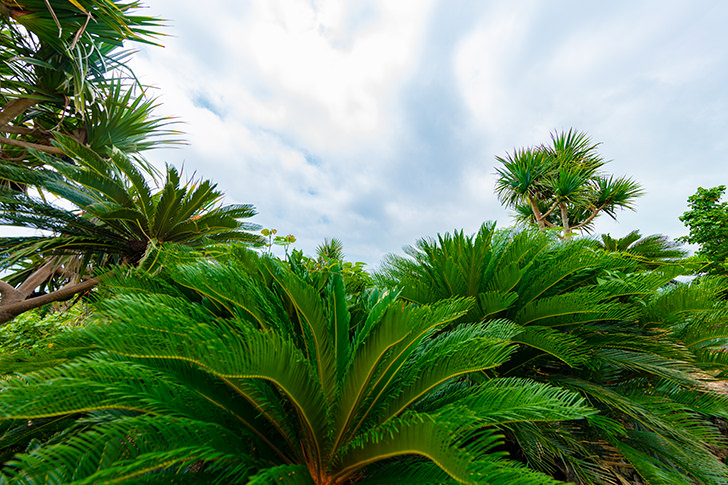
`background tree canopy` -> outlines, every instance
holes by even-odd
[[[690,231],[689,235],[678,239],[684,242],[701,245],[698,254],[708,259],[710,263],[709,271],[724,274],[728,273],[728,265],[726,261],[728,254],[728,202],[719,202],[726,189],[725,184],[709,189],[699,187],[696,193],[688,198],[689,209],[680,218]]]
[[[559,228],[563,238],[572,235],[577,230],[590,231],[593,221],[601,212],[615,218],[617,208],[632,209],[634,200],[643,193],[639,184],[627,177],[616,178],[601,171],[606,162],[597,152],[599,144],[593,143],[585,133],[572,130],[565,132],[553,132],[550,144],[516,150],[511,154],[495,158],[503,165],[496,170],[499,177],[496,183],[496,193],[504,204],[516,210],[516,219],[520,222],[534,223],[540,228]]]

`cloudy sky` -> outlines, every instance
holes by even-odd
[[[392,0],[252,0],[222,1],[154,0],[150,12],[169,20],[162,48],[143,48],[131,65],[144,84],[156,86],[162,114],[181,118],[188,145],[180,149],[149,152],[147,157],[156,162],[166,161],[218,183],[229,203],[254,203],[259,213],[253,221],[297,237],[296,247],[311,255],[324,237],[342,239],[347,258],[377,266],[383,256],[423,237],[459,228],[473,233],[484,220],[496,220],[501,228],[511,224],[511,217],[494,196],[496,155],[548,141],[550,132],[575,127],[600,142],[609,172],[633,177],[647,189],[634,212],[621,212],[616,223],[604,215],[596,229],[620,237],[634,229],[677,237],[687,232],[678,219],[695,188],[728,184],[728,3],[702,0],[585,2],[578,0],[528,1]]]

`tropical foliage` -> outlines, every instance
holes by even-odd
[[[28,311],[0,328],[0,354],[43,353],[54,346],[53,339],[57,336],[74,329],[83,324],[88,315],[87,309],[84,305],[78,304],[68,308],[59,308],[54,311],[44,312],[37,310]]]
[[[719,432],[728,420],[728,334],[727,281],[711,275],[680,284],[677,280],[697,268],[677,245],[658,235],[643,237],[636,230],[621,238],[570,238],[577,232],[591,232],[597,216],[632,208],[642,189],[633,179],[603,173],[605,161],[587,135],[574,130],[553,133],[551,143],[517,150],[498,158],[496,194],[531,229],[498,231],[487,223],[472,237],[459,232],[422,240],[402,256],[389,256],[374,278],[358,263],[346,261],[340,239],[326,239],[312,258],[290,247],[297,238],[253,225],[245,221],[256,213],[251,205],[222,205],[222,194],[210,180],[187,181],[170,165],[160,174],[138,152],[175,139],[169,119],[153,117],[154,103],[126,65],[125,41],[153,43],[161,22],[139,14],[139,2],[116,0],[0,0],[0,225],[26,228],[26,235],[0,237],[0,483],[242,483],[265,484],[433,483],[548,484],[563,480],[585,484],[728,484],[727,438]],[[712,273],[726,273],[728,213],[722,187],[698,189],[682,219],[691,231],[682,241],[699,244]],[[285,247],[283,260],[273,257],[275,244]]]
[[[647,269],[654,269],[666,264],[685,263],[684,259],[687,257],[687,251],[681,249],[678,243],[669,240],[666,236],[658,234],[642,237],[637,229],[621,238],[615,239],[609,234],[602,234],[597,242],[597,247],[606,251],[619,252],[633,258],[638,262],[640,267]]]
[[[38,235],[0,237],[1,269],[14,271],[5,279],[3,298],[0,302],[0,321],[4,321],[31,308],[87,290],[98,282],[92,273],[113,264],[143,265],[145,254],[162,243],[170,242],[196,247],[214,242],[258,242],[259,238],[247,231],[257,230],[257,226],[243,221],[256,213],[250,205],[220,205],[221,194],[209,180],[183,184],[176,169],[167,166],[165,179],[158,190],[153,190],[146,177],[150,177],[131,158],[116,150],[108,158],[104,158],[69,137],[58,135],[57,144],[68,156],[62,160],[49,155],[35,152],[47,168],[35,169],[0,164],[0,177],[18,184],[37,188],[41,194],[53,194],[72,208],[63,207],[25,192],[6,190],[0,193],[0,224],[44,231]],[[39,287],[45,294],[27,299]]]
[[[725,184],[710,189],[698,188],[697,192],[688,198],[689,209],[679,218],[689,230],[690,234],[679,239],[685,242],[700,245],[699,255],[707,259],[710,263],[709,271],[724,275],[728,273],[728,202],[719,202],[726,189]]]
[[[550,233],[495,231],[493,224],[483,226],[475,237],[457,233],[438,236],[437,240],[423,240],[407,251],[408,257],[390,256],[378,277],[381,283],[402,288],[401,299],[422,305],[453,297],[473,297],[476,303],[456,328],[487,324],[493,320],[513,322],[520,329],[510,339],[521,347],[498,371],[498,376],[528,378],[556,384],[579,393],[601,413],[587,421],[558,424],[518,424],[508,427],[508,440],[530,466],[582,483],[618,483],[635,471],[647,483],[726,483],[728,470],[710,450],[727,445],[709,417],[728,417],[728,398],[712,390],[710,373],[726,373],[728,362],[724,348],[728,340],[727,311],[718,297],[726,286],[721,280],[704,280],[691,285],[669,285],[681,271],[678,265],[664,266],[655,271],[634,271],[639,263],[619,252],[596,251],[588,240],[557,241]]]
[[[29,154],[31,148],[60,156],[61,148],[52,144],[58,133],[70,137],[104,155],[113,147],[129,152],[135,152],[175,138],[174,132],[168,128],[169,120],[152,117],[154,102],[146,97],[130,71],[124,67],[130,53],[121,49],[124,41],[151,42],[160,24],[156,19],[138,15],[139,3],[113,0],[2,0],[0,4],[0,78],[3,88],[0,92],[0,160],[17,164],[33,165],[38,161]]]
[[[515,210],[517,221],[533,224],[540,228],[559,228],[563,237],[568,237],[578,230],[589,231],[593,228],[593,221],[601,212],[615,219],[617,209],[633,209],[635,199],[643,193],[640,185],[628,177],[616,177],[602,173],[602,167],[607,163],[597,151],[599,145],[592,142],[586,134],[573,130],[565,132],[556,132],[552,134],[551,144],[514,150],[511,154],[495,158],[502,165],[496,169],[498,176],[495,190],[502,203]]]
[[[594,413],[576,393],[524,378],[471,378],[505,363],[515,347],[509,339],[516,326],[499,320],[454,328],[450,324],[469,311],[472,299],[450,299],[430,305],[402,305],[396,292],[373,290],[367,293],[364,314],[350,314],[342,277],[337,271],[309,273],[292,270],[287,264],[235,248],[214,261],[183,263],[165,262],[166,271],[154,277],[142,272],[131,277],[117,276],[99,303],[99,321],[75,335],[77,345],[91,347],[84,355],[59,366],[54,359],[43,369],[4,381],[0,395],[0,416],[5,422],[4,445],[27,449],[2,469],[8,483],[25,482],[93,483],[132,480],[161,483],[179,480],[212,483],[381,483],[385,480],[409,483],[556,483],[553,479],[505,458],[499,433],[512,426],[578,420]],[[65,422],[63,432],[45,439],[43,425],[34,430],[34,423]]]

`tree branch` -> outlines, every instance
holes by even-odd
[[[4,324],[8,322],[18,315],[27,311],[53,302],[67,300],[75,295],[89,290],[98,285],[100,281],[99,276],[76,284],[67,285],[53,292],[6,305],[1,304],[6,300],[0,301],[0,324]],[[5,285],[10,286],[6,283],[2,281]]]
[[[22,113],[39,102],[40,100],[22,97],[21,98],[17,98],[10,101],[0,110],[0,127],[5,126]]]
[[[557,200],[556,202],[554,202],[547,212],[546,212],[541,216],[544,220],[547,217],[558,207],[559,203]]]
[[[20,126],[16,126],[6,125],[4,126],[0,126],[0,133],[9,133],[14,134],[29,135],[35,133],[37,129]]]
[[[592,214],[585,220],[581,223],[577,225],[572,228],[571,229],[575,230],[585,226],[595,218],[599,212],[605,208],[607,204],[605,203],[600,206],[600,207],[592,209]]]
[[[532,195],[528,194],[528,198],[531,209],[536,219],[537,224],[540,230],[545,228],[545,222],[544,217],[541,213],[535,200]]]
[[[0,280],[0,294],[1,298],[0,303],[0,307],[4,304],[14,303],[18,301],[22,301],[23,297],[22,294],[11,285],[4,281]]]
[[[565,202],[561,201],[559,204],[561,211],[561,215],[563,231],[564,232],[563,236],[565,239],[570,232],[572,228],[569,225],[568,208]]]
[[[27,298],[36,288],[52,275],[55,270],[55,266],[57,265],[56,258],[52,257],[51,259],[33,272],[25,280],[17,289],[17,290],[23,298]]]
[[[25,148],[31,148],[46,153],[58,155],[62,155],[63,151],[59,148],[47,145],[32,143],[0,136],[0,142],[8,145],[20,147]]]

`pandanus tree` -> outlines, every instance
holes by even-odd
[[[2,86],[0,93],[0,162],[33,165],[39,162],[28,150],[37,150],[57,155],[62,155],[62,149],[52,143],[58,133],[70,137],[104,155],[114,147],[129,152],[137,152],[174,137],[167,120],[151,116],[155,102],[148,98],[125,66],[130,52],[122,50],[124,41],[151,42],[160,23],[152,18],[138,15],[139,2],[112,0],[1,0],[0,5],[0,78]]]
[[[616,218],[616,209],[632,209],[636,198],[643,193],[638,183],[627,177],[614,177],[601,171],[606,162],[597,151],[599,144],[592,142],[586,134],[572,129],[566,132],[556,132],[552,134],[551,144],[514,150],[503,157],[497,156],[496,160],[502,164],[496,169],[498,176],[495,190],[502,203],[515,210],[517,221],[536,225],[539,229],[552,228],[560,229],[562,237],[567,237],[578,230],[589,231],[593,226],[594,219],[602,213]]]
[[[436,240],[421,240],[403,256],[389,256],[377,278],[382,284],[400,287],[402,300],[422,305],[453,297],[473,297],[476,301],[469,314],[458,322],[459,328],[505,319],[521,328],[510,340],[521,347],[498,371],[498,376],[530,378],[564,387],[580,394],[601,413],[585,421],[565,423],[518,423],[508,428],[507,439],[515,454],[534,467],[580,483],[635,483],[640,480],[656,484],[727,483],[728,469],[711,451],[727,444],[710,418],[728,416],[728,398],[710,386],[725,378],[728,362],[724,348],[728,340],[728,316],[719,296],[726,286],[721,280],[705,280],[692,285],[666,285],[681,271],[678,265],[661,266],[660,270],[635,272],[638,262],[620,253],[596,250],[590,240],[559,241],[553,234],[537,231],[498,231],[489,223],[473,237],[460,233],[440,235]]]
[[[557,481],[506,458],[500,440],[501,424],[547,422],[580,419],[593,413],[575,393],[523,378],[472,379],[506,362],[515,348],[508,338],[514,326],[501,320],[452,328],[451,323],[469,311],[471,299],[450,299],[431,305],[403,305],[396,292],[372,290],[365,297],[365,311],[357,315],[349,313],[343,279],[336,270],[310,273],[290,270],[290,264],[234,247],[214,261],[200,260],[184,263],[165,260],[164,270],[153,277],[143,271],[110,280],[97,307],[99,319],[56,347],[87,348],[85,355],[60,365],[51,355],[45,368],[4,380],[0,392],[0,416],[5,431],[2,444],[25,450],[1,469],[7,483],[56,481],[62,483],[145,482],[340,484],[353,483],[442,483],[545,484]],[[44,438],[44,426],[66,419],[64,432]]]
[[[151,248],[168,241],[196,248],[212,242],[256,242],[260,239],[251,233],[257,226],[244,221],[256,213],[251,205],[221,205],[222,195],[210,181],[182,183],[178,170],[167,166],[165,179],[157,190],[150,185],[149,176],[134,161],[120,151],[114,151],[109,158],[102,157],[71,138],[58,134],[55,142],[67,155],[63,160],[37,151],[36,156],[45,168],[27,168],[0,164],[0,178],[38,189],[38,195],[8,189],[0,192],[0,225],[26,228],[38,231],[35,235],[0,237],[0,268],[11,271],[0,283],[0,322],[4,322],[25,311],[55,301],[64,300],[93,287],[100,281],[97,272],[113,264],[140,265]],[[63,205],[51,203],[50,195],[56,196]]]

